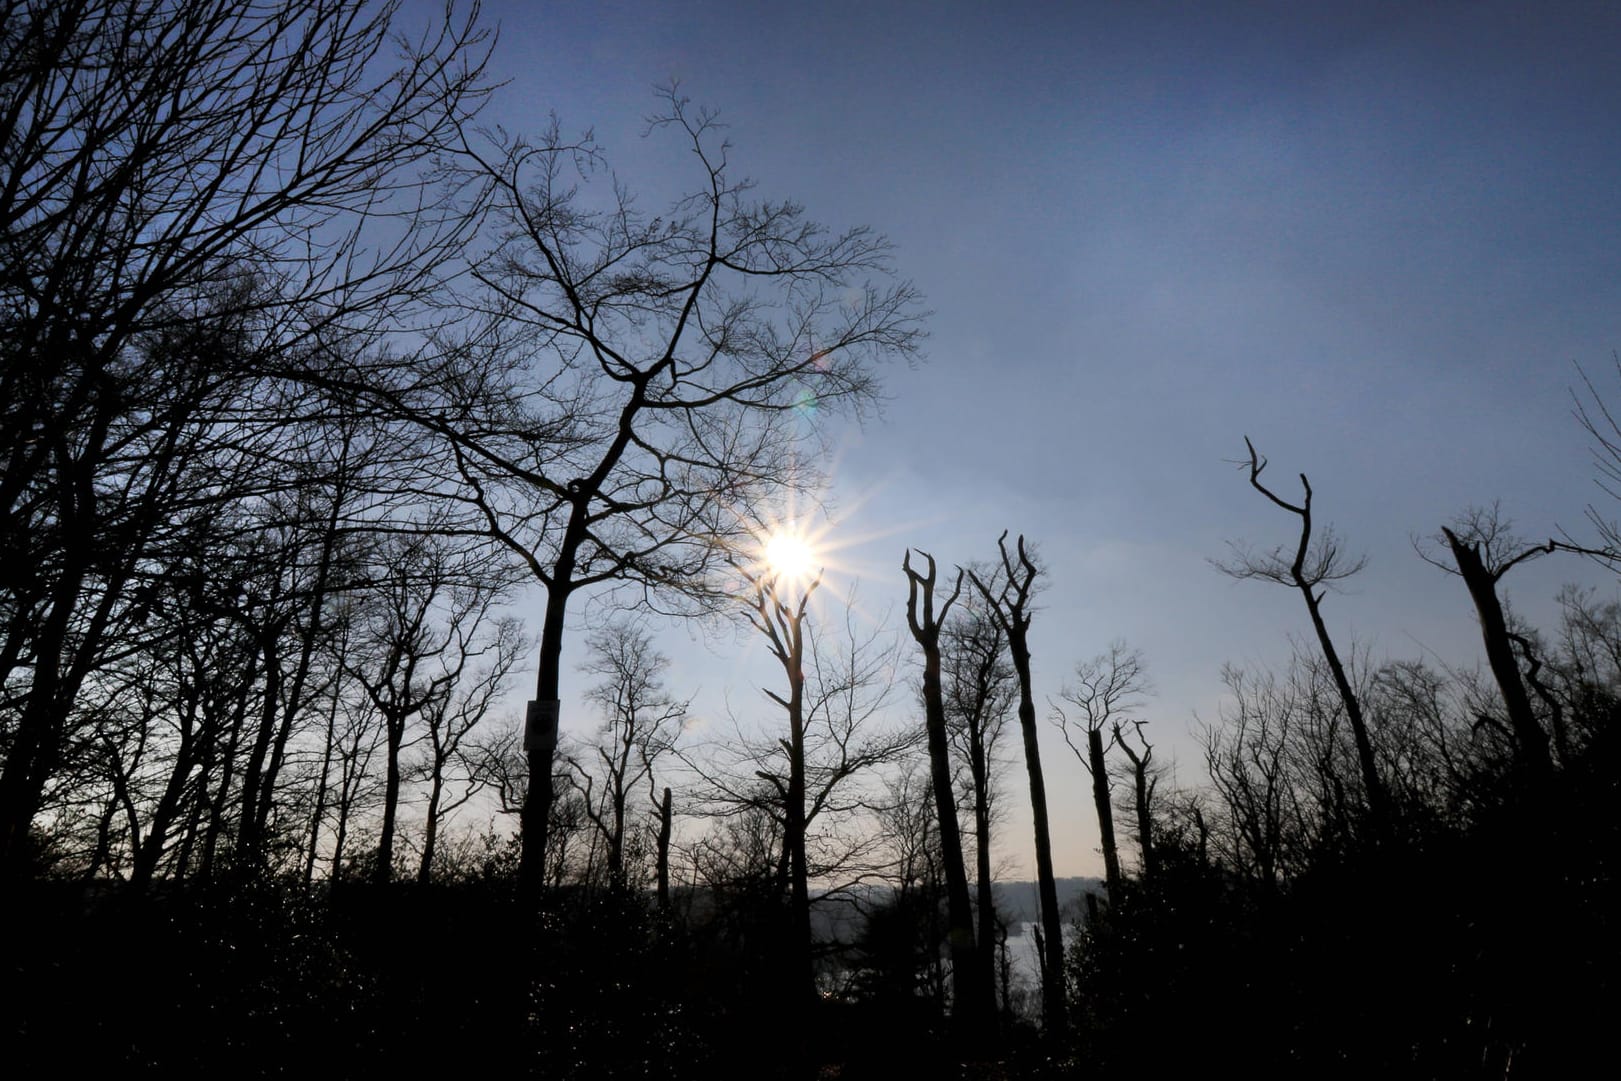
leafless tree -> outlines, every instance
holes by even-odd
[[[947,734],[959,762],[966,767],[966,798],[972,810],[975,849],[977,941],[984,952],[998,941],[1000,924],[995,907],[992,856],[997,780],[1003,763],[997,752],[1008,719],[1015,707],[1018,688],[1000,625],[982,608],[983,600],[976,592],[961,598],[954,617],[943,622],[940,638],[942,682]]]
[[[1119,746],[1129,762],[1133,796],[1132,807],[1135,814],[1142,875],[1145,880],[1152,880],[1157,872],[1153,828],[1153,801],[1161,778],[1153,759],[1154,747],[1144,735],[1145,721],[1131,721],[1129,732],[1120,721],[1112,724],[1112,737],[1114,745]],[[1140,746],[1140,751],[1132,742],[1133,738]]]
[[[882,625],[861,627],[852,594],[846,602],[843,627],[831,633],[816,626],[808,599],[820,580],[798,589],[775,574],[744,568],[746,619],[765,639],[786,680],[784,689],[763,689],[781,719],[766,724],[763,738],[735,718],[725,735],[681,752],[698,779],[691,798],[696,814],[722,826],[744,818],[769,820],[778,846],[774,866],[779,898],[787,897],[786,969],[787,995],[798,1000],[815,987],[817,947],[811,933],[811,905],[849,895],[853,887],[884,877],[888,866],[878,819],[883,806],[882,771],[900,761],[917,743],[913,733],[888,722],[887,712],[897,661],[894,639]],[[812,880],[825,884],[814,899],[809,889]]]
[[[402,756],[409,729],[421,725],[430,744],[428,829],[420,875],[431,869],[433,840],[445,809],[441,806],[445,765],[473,725],[484,719],[515,657],[519,628],[498,619],[493,609],[505,599],[513,578],[496,551],[459,546],[429,531],[388,535],[379,558],[390,571],[356,634],[361,643],[348,668],[384,722],[386,782],[375,875],[380,882],[391,876],[397,815],[405,774]],[[481,660],[490,662],[481,670],[474,670]]]
[[[1261,481],[1261,475],[1268,464],[1246,436],[1247,459],[1243,464],[1252,487],[1275,505],[1299,518],[1299,536],[1292,549],[1281,545],[1262,553],[1234,545],[1231,559],[1215,563],[1223,572],[1239,580],[1254,579],[1296,588],[1304,600],[1319,645],[1341,699],[1355,745],[1359,770],[1375,838],[1385,835],[1393,823],[1387,794],[1379,773],[1372,737],[1360,702],[1322,615],[1321,606],[1327,590],[1363,569],[1366,558],[1346,556],[1331,526],[1314,533],[1312,510],[1313,491],[1305,473],[1298,475],[1304,492],[1300,504],[1288,502]]]
[[[658,650],[644,626],[618,619],[588,638],[589,657],[581,669],[599,680],[585,694],[602,712],[603,722],[595,744],[568,758],[572,782],[580,789],[588,816],[606,848],[606,871],[611,889],[626,888],[625,852],[627,820],[631,794],[645,785],[657,805],[655,773],[659,760],[669,754],[681,733],[689,703],[669,695],[662,679],[670,663]]]
[[[520,622],[511,616],[496,616],[487,609],[479,620],[465,619],[451,627],[454,638],[437,660],[447,669],[459,671],[455,684],[428,704],[421,714],[424,751],[417,770],[426,787],[423,840],[418,868],[418,881],[425,884],[432,878],[439,839],[449,817],[483,790],[485,781],[469,755],[473,733],[490,717],[513,669],[528,644]],[[487,598],[496,603],[500,595],[492,591]],[[453,622],[458,612],[453,606],[448,617]]]
[[[1495,504],[1489,508],[1473,508],[1440,532],[1453,561],[1453,568],[1427,555],[1428,562],[1461,576],[1477,611],[1487,661],[1500,690],[1514,742],[1517,765],[1531,778],[1545,778],[1551,767],[1550,738],[1535,713],[1518,656],[1523,651],[1533,674],[1540,663],[1526,638],[1514,632],[1497,590],[1499,582],[1513,567],[1558,550],[1564,546],[1552,539],[1543,544],[1527,544],[1514,535],[1510,523]]]
[[[629,583],[639,600],[665,603],[708,592],[750,513],[782,488],[813,479],[794,462],[814,413],[870,402],[876,387],[874,361],[917,349],[917,293],[890,278],[887,242],[864,229],[828,234],[792,202],[758,201],[734,172],[714,114],[695,108],[671,88],[649,130],[673,136],[692,150],[698,184],[662,215],[647,217],[589,139],[568,140],[556,124],[535,142],[500,139],[468,179],[489,192],[492,247],[473,262],[481,291],[467,299],[491,329],[465,344],[513,359],[504,366],[520,402],[511,424],[493,424],[458,443],[465,499],[477,522],[517,553],[546,593],[530,750],[531,785],[523,820],[525,881],[543,861],[563,641],[570,601],[577,593]]]
[[[970,578],[1006,637],[1020,688],[1018,715],[1023,739],[1032,810],[1038,882],[1042,919],[1043,997],[1044,1023],[1048,1035],[1062,1040],[1068,1023],[1064,989],[1062,924],[1053,869],[1045,784],[1039,751],[1028,633],[1033,614],[1034,593],[1040,570],[1022,535],[1017,540],[1015,552],[1008,551],[1005,530],[998,539],[1001,569],[994,593],[982,576],[970,571]]]
[[[1126,714],[1139,706],[1150,688],[1143,654],[1116,640],[1104,654],[1076,663],[1073,682],[1063,688],[1059,697],[1077,710],[1075,719],[1054,703],[1051,718],[1082,765],[1090,771],[1110,902],[1118,907],[1122,892],[1121,870],[1113,821],[1111,786],[1106,755],[1119,736],[1115,730]],[[1104,735],[1108,732],[1110,743],[1105,746]]]
[[[1289,745],[1298,724],[1298,703],[1270,673],[1255,676],[1228,665],[1222,673],[1232,697],[1231,706],[1223,710],[1220,726],[1207,726],[1203,734],[1207,773],[1225,811],[1217,827],[1224,857],[1235,872],[1254,877],[1271,888],[1279,885],[1289,867],[1288,859],[1297,846],[1299,810],[1290,776]]]
[[[397,36],[394,5],[362,6],[338,0],[249,5],[213,0],[178,5],[74,0],[65,4],[8,3],[0,43],[0,442],[0,556],[12,570],[0,595],[0,677],[15,725],[0,782],[0,864],[20,872],[41,794],[59,766],[77,693],[125,628],[119,625],[173,522],[194,515],[202,489],[176,490],[186,463],[208,439],[226,388],[261,379],[265,370],[306,367],[341,344],[363,342],[431,290],[438,269],[460,246],[467,218],[437,198],[429,165],[483,101],[484,40],[472,19],[445,22],[410,40]],[[229,348],[154,351],[142,343],[175,335],[195,342],[219,329],[237,340]]]
[[[948,914],[948,944],[952,963],[953,1017],[958,1033],[971,1043],[983,1037],[994,1011],[994,985],[989,942],[976,943],[972,910],[964,862],[942,687],[940,632],[963,588],[961,571],[949,595],[936,598],[937,569],[933,555],[920,551],[926,570],[914,569],[908,549],[901,565],[908,581],[907,623],[923,654],[922,696],[938,832],[945,879]]]

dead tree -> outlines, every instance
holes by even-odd
[[[1112,793],[1106,755],[1118,738],[1118,723],[1123,712],[1136,706],[1148,688],[1142,654],[1118,640],[1105,653],[1075,665],[1075,681],[1061,691],[1060,697],[1077,709],[1085,746],[1079,746],[1068,714],[1055,703],[1051,720],[1059,727],[1072,751],[1091,774],[1095,810],[1097,815],[1110,905],[1118,907],[1122,894],[1122,876],[1113,819]],[[1103,734],[1115,727],[1106,746]]]
[[[1020,687],[1019,716],[1029,782],[1043,934],[1043,1014],[1046,1033],[1055,1040],[1063,1038],[1068,1026],[1065,1000],[1062,927],[1053,868],[1045,786],[1039,750],[1028,637],[1032,614],[1031,604],[1039,571],[1022,535],[1017,539],[1016,554],[1008,552],[1005,529],[998,541],[1002,575],[995,594],[972,570],[968,574],[1006,636]]]
[[[1529,778],[1544,778],[1551,769],[1550,740],[1534,712],[1514,647],[1514,636],[1497,592],[1498,582],[1514,567],[1563,547],[1552,539],[1541,545],[1524,545],[1514,539],[1495,507],[1471,512],[1442,532],[1459,575],[1463,580],[1477,611],[1488,663],[1502,695],[1514,744],[1515,763]]]
[[[1159,778],[1152,764],[1154,748],[1143,735],[1144,721],[1131,721],[1136,740],[1142,745],[1141,753],[1132,746],[1119,722],[1113,725],[1113,741],[1123,751],[1130,763],[1133,783],[1133,803],[1137,821],[1138,842],[1144,881],[1152,880],[1157,870],[1152,819],[1152,805]]]
[[[1318,642],[1327,663],[1351,729],[1374,838],[1384,837],[1393,823],[1388,795],[1380,775],[1369,728],[1360,702],[1325,623],[1320,607],[1328,588],[1363,569],[1366,558],[1345,556],[1331,527],[1314,536],[1312,513],[1313,491],[1305,473],[1299,474],[1304,496],[1298,505],[1282,498],[1260,480],[1267,463],[1246,436],[1247,468],[1251,486],[1276,506],[1296,516],[1301,526],[1292,554],[1282,545],[1263,554],[1236,548],[1231,560],[1215,565],[1233,578],[1267,581],[1295,588],[1304,600]]]
[[[931,554],[920,552],[928,570],[921,572],[912,567],[910,548],[902,559],[909,586],[907,609],[908,625],[924,656],[922,693],[933,790],[946,881],[949,929],[948,946],[952,963],[954,1014],[958,1033],[972,1043],[983,1035],[994,1012],[994,990],[988,957],[989,943],[976,944],[951,768],[941,676],[940,629],[962,591],[961,572],[952,591],[936,608],[936,563]]]
[[[959,758],[968,771],[964,787],[971,803],[975,846],[977,940],[982,952],[1006,936],[996,913],[992,856],[996,789],[1001,763],[997,751],[1018,692],[1000,625],[982,608],[970,603],[978,597],[964,598],[953,619],[943,622],[941,641],[942,680],[948,735]]]

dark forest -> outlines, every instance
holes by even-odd
[[[1590,587],[1566,587],[1548,626],[1532,626],[1508,603],[1505,583],[1532,560],[1609,582],[1621,561],[1613,504],[1589,510],[1583,533],[1525,539],[1495,505],[1416,528],[1414,545],[1478,620],[1479,666],[1378,659],[1335,623],[1334,594],[1367,568],[1324,511],[1307,462],[1270,462],[1234,417],[1232,498],[1263,506],[1276,531],[1213,556],[1213,570],[1296,604],[1286,664],[1226,668],[1223,707],[1198,735],[1202,759],[1173,771],[1165,722],[1148,720],[1149,658],[1123,641],[1080,665],[1045,717],[1031,667],[1074,647],[1039,604],[1063,540],[989,522],[982,550],[957,566],[922,532],[895,541],[905,626],[893,637],[817,606],[833,589],[783,509],[816,501],[828,425],[875,416],[887,373],[920,363],[930,312],[882,233],[825,227],[795,200],[755,190],[715,114],[668,83],[651,97],[647,137],[681,162],[679,195],[643,199],[589,132],[555,121],[515,133],[484,119],[504,79],[476,4],[415,27],[390,4],[19,0],[0,4],[0,873],[7,916],[0,1054],[15,1077],[51,1072],[351,1076],[452,1069],[552,1078],[1126,1078],[1228,1073],[1254,1077],[1563,1078],[1605,1061],[1616,1007],[1621,601]],[[749,701],[765,731],[701,745],[690,734],[691,693],[654,631],[681,620],[735,626],[775,681]],[[1574,379],[1572,430],[1590,443],[1599,484],[1621,485],[1621,367]],[[1104,875],[1082,883],[1056,875],[1047,792],[1078,777],[1096,814]],[[999,845],[1032,853],[1033,883],[1004,883]],[[1076,760],[1043,763],[1038,735],[1055,723]],[[561,722],[572,672],[591,720]],[[1032,830],[1007,827],[1012,800],[1029,801]]]

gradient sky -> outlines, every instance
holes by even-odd
[[[1341,5],[1190,3],[537,3],[485,0],[485,17],[501,24],[492,72],[510,80],[487,117],[515,130],[538,130],[554,111],[568,130],[589,127],[650,212],[689,178],[668,146],[640,138],[655,84],[678,78],[684,95],[722,112],[738,170],[835,228],[868,223],[895,241],[897,265],[933,309],[924,365],[892,370],[882,422],[840,430],[832,496],[867,610],[904,631],[902,549],[916,544],[950,564],[990,556],[1002,527],[1036,541],[1051,571],[1031,635],[1039,701],[1055,693],[1074,663],[1122,636],[1145,651],[1160,691],[1144,713],[1187,781],[1199,778],[1195,718],[1216,719],[1222,663],[1278,664],[1308,624],[1297,594],[1224,578],[1208,565],[1234,539],[1288,544],[1296,523],[1254,494],[1234,465],[1247,433],[1274,463],[1268,477],[1287,495],[1301,470],[1313,480],[1317,515],[1370,557],[1368,569],[1324,609],[1335,634],[1386,655],[1476,664],[1474,617],[1462,585],[1416,558],[1410,542],[1471,505],[1498,501],[1528,538],[1583,529],[1586,505],[1621,514],[1595,486],[1587,439],[1570,415],[1578,363],[1621,399],[1611,354],[1621,343],[1621,8],[1611,4],[1363,3]],[[680,661],[673,688],[700,691],[697,709],[770,717],[762,643],[723,634],[709,649],[676,627],[660,640]],[[1051,730],[1045,753],[1060,874],[1101,874],[1085,774]],[[1613,594],[1614,579],[1567,557],[1516,570],[1506,584],[1517,609],[1545,622],[1559,583],[1578,579]],[[1003,832],[1012,873],[1029,873],[1028,814],[1014,814]]]

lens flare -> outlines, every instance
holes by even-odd
[[[763,554],[765,562],[774,576],[785,582],[803,582],[809,580],[817,571],[817,554],[809,540],[788,526],[773,532],[766,540]]]

